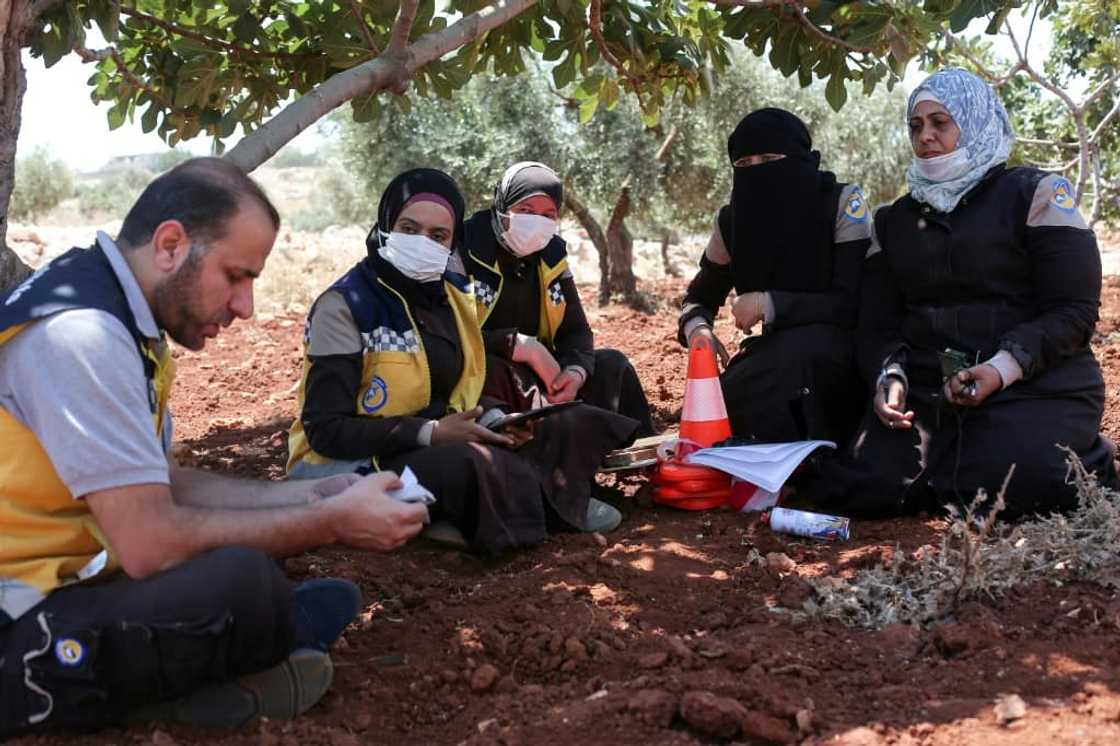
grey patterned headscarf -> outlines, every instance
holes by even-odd
[[[911,117],[914,108],[920,99],[934,98],[944,106],[962,131],[956,149],[966,151],[969,168],[963,175],[949,181],[937,182],[927,179],[912,163],[907,172],[907,181],[913,198],[932,206],[942,212],[951,212],[967,192],[980,181],[992,167],[1007,161],[1014,141],[1014,136],[1007,113],[993,89],[974,74],[960,68],[946,68],[930,76],[911,93],[907,108],[907,120]]]

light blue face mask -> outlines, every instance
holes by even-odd
[[[1014,139],[1008,116],[1001,102],[991,87],[974,75],[960,68],[947,68],[932,75],[920,84],[911,94],[907,108],[907,121],[912,115],[919,98],[932,98],[941,103],[953,118],[961,131],[956,150],[946,155],[925,159],[914,157],[907,171],[907,180],[912,196],[942,212],[951,212],[965,195],[994,167],[1007,161]]]

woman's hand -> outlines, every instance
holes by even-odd
[[[553,379],[549,385],[547,398],[550,403],[560,403],[574,400],[583,384],[584,380],[581,374],[571,369],[566,369]]]
[[[546,384],[555,381],[561,372],[561,368],[550,351],[537,339],[526,335],[518,334],[512,353],[512,361],[528,364],[540,380]]]
[[[886,376],[882,380],[876,391],[874,399],[874,410],[883,425],[891,429],[898,429],[905,430],[913,427],[914,412],[906,410],[906,385],[901,379],[895,376]]]
[[[943,393],[947,401],[957,406],[972,407],[978,406],[990,396],[1003,388],[1003,381],[999,371],[992,365],[985,363],[959,371],[947,380],[943,388]]]
[[[764,320],[765,312],[765,294],[761,292],[750,292],[737,297],[731,307],[736,326],[745,333],[749,333],[752,328],[759,322]]]
[[[689,349],[701,339],[705,340],[704,343],[714,348],[722,368],[726,368],[730,360],[730,354],[715,334],[711,327],[706,325],[702,325],[694,329],[687,340]]]
[[[475,442],[512,447],[516,442],[512,439],[478,424],[476,420],[483,412],[482,407],[478,406],[470,410],[447,415],[438,421],[432,432],[431,441],[433,445],[442,443],[465,442]]]

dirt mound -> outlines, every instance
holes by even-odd
[[[605,480],[597,493],[624,511],[625,523],[602,544],[594,536],[566,535],[500,561],[485,561],[417,542],[390,556],[327,548],[285,561],[293,577],[342,576],[361,584],[368,605],[336,649],[337,682],[323,703],[295,723],[262,723],[238,732],[216,734],[162,725],[99,733],[82,743],[227,744],[629,744],[772,743],[921,745],[1120,743],[1120,600],[1111,590],[1085,585],[1022,587],[1006,598],[966,606],[952,620],[928,630],[897,626],[871,632],[801,619],[791,613],[809,598],[808,578],[851,577],[861,568],[931,550],[946,525],[938,518],[854,522],[851,541],[831,546],[773,534],[754,520],[726,512],[684,513],[650,506],[634,496],[636,483]],[[231,328],[201,353],[179,352],[180,380],[172,396],[181,456],[196,465],[249,476],[280,477],[298,380],[302,317],[278,315]],[[601,345],[623,349],[634,360],[663,424],[671,421],[680,403],[685,356],[676,344],[672,312],[649,318],[620,307],[596,308],[588,288],[587,307]],[[1108,281],[1095,348],[1106,372],[1109,392],[1108,432],[1120,437],[1120,280]],[[668,307],[683,293],[682,281],[664,281],[653,286]],[[69,737],[19,739],[18,744],[70,743]],[[755,561],[770,553],[785,553],[790,562]],[[1020,696],[1026,711],[996,704]]]

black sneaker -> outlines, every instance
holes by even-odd
[[[177,701],[148,705],[128,714],[126,722],[164,721],[210,728],[237,728],[261,717],[279,720],[291,719],[303,713],[320,700],[329,688],[333,678],[333,665],[328,655],[320,650],[300,648],[278,665],[260,672],[202,688]]]

